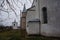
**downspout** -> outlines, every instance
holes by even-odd
[[[40,31],[40,9],[39,0],[35,0],[36,2],[36,12],[38,16],[39,22],[39,36],[41,32]]]

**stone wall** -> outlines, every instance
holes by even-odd
[[[26,13],[22,12],[21,23],[21,29],[25,30],[26,28],[26,14],[28,13],[24,12]]]

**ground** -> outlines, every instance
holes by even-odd
[[[29,36],[25,35],[25,31],[19,30],[9,30],[11,31],[0,32],[0,40],[60,40],[57,38],[53,38],[40,36]]]

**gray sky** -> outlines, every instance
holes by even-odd
[[[19,26],[20,23],[20,10],[23,10],[24,3],[25,4],[27,9],[31,7],[33,0],[6,0],[8,1],[4,0],[0,0],[0,24],[2,24],[6,26],[8,25],[9,27],[16,18],[16,22],[17,20]]]

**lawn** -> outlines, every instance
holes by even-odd
[[[20,40],[20,30],[9,30],[11,31],[0,32],[0,40]]]
[[[60,40],[57,38],[53,38],[40,36],[36,36],[32,37],[34,36],[29,36],[25,35],[25,32],[20,30],[9,30],[11,31],[0,32],[0,40]]]

